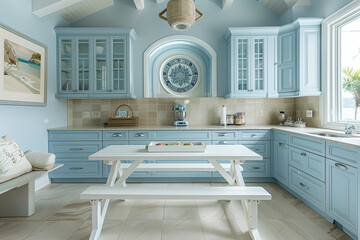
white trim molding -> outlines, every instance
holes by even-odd
[[[208,53],[211,57],[211,77],[210,81],[211,87],[210,97],[217,97],[217,53],[209,44],[202,40],[198,38],[192,36],[186,35],[174,35],[167,37],[163,38],[155,42],[147,48],[144,54],[144,97],[146,98],[153,97],[150,91],[151,84],[149,74],[151,69],[150,68],[149,56],[150,56],[152,52],[159,48],[159,47],[175,41],[179,42],[180,41],[184,41],[193,43],[198,45],[204,48]]]
[[[340,37],[338,33],[340,28],[345,24],[360,16],[360,0],[355,0],[330,16],[323,21],[322,26],[322,96],[320,110],[322,113],[322,123],[323,127],[328,128],[342,130],[344,129],[344,122],[339,122],[340,116],[340,111],[339,107],[341,84],[338,80],[341,76],[341,71],[338,70],[340,50],[338,47]],[[359,124],[358,121],[353,123]]]

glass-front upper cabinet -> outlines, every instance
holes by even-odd
[[[267,82],[266,76],[268,68],[267,61],[268,56],[266,47],[267,41],[267,36],[236,36],[229,42],[229,60],[230,61],[228,88],[228,95],[225,97],[267,97]]]
[[[268,85],[274,85],[276,70],[276,49],[274,46],[276,37],[278,32],[278,27],[269,27],[263,28],[259,27],[249,28],[247,27],[243,28],[239,28],[229,28],[224,37],[226,39],[228,46],[228,86],[227,93],[225,97],[229,98],[245,98],[252,97],[261,98],[268,97]]]
[[[58,52],[58,89],[56,95],[57,98],[68,98],[72,99],[81,98],[135,98],[134,94],[131,67],[131,56],[136,34],[133,29],[111,28],[55,28],[57,36]]]
[[[110,88],[109,84],[110,80],[108,80],[110,71],[109,66],[108,53],[109,55],[109,39],[107,38],[95,38],[95,71],[95,88],[94,92],[97,93],[104,93],[109,92]]]
[[[59,85],[58,87],[60,92],[73,92],[75,85],[74,80],[75,80],[74,76],[73,63],[74,57],[73,53],[74,43],[74,38],[60,38],[59,50],[60,56],[58,68],[60,70],[58,71],[59,77],[58,75],[59,81]]]
[[[238,56],[237,54],[238,61],[238,67],[237,65],[238,74],[237,78],[238,82],[238,91],[248,91],[249,83],[249,38],[239,38],[237,41]]]
[[[117,38],[113,37],[111,38],[112,50],[112,82],[112,90],[115,92],[121,92],[121,93],[125,92],[126,88],[126,72],[125,59],[126,55],[125,42],[125,38]]]
[[[91,39],[89,38],[83,39],[85,38],[77,38],[76,43],[77,41],[77,58],[76,56],[77,65],[76,70],[77,68],[76,77],[76,87],[77,87],[76,91],[81,92],[89,92],[91,89],[90,79],[91,69],[90,60],[91,62]]]

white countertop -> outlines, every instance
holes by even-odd
[[[228,126],[206,125],[199,125],[197,126],[191,125],[187,127],[165,126],[149,126],[127,127],[107,127],[99,126],[77,127],[64,127],[48,129],[50,131],[74,131],[78,130],[87,131],[96,130],[100,131],[105,130],[111,131],[128,130],[136,130],[140,131],[151,130],[218,130],[222,131],[231,130],[271,130],[271,129],[283,131],[290,133],[297,134],[318,139],[330,142],[338,143],[352,147],[360,148],[360,136],[358,137],[350,138],[328,137],[310,134],[310,133],[315,132],[322,132],[322,131],[338,133],[342,133],[344,132],[337,131],[321,128],[302,128],[288,127],[276,125],[243,125],[239,126],[235,125]]]

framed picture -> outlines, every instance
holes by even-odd
[[[43,45],[31,39],[6,28],[0,25],[0,104],[31,105],[35,105],[46,106],[46,47]]]

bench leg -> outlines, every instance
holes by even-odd
[[[99,238],[102,228],[107,210],[110,200],[108,199],[106,199],[104,203],[104,205],[102,208],[101,200],[91,200],[92,206],[92,231],[89,240],[96,240]]]
[[[248,203],[248,217],[249,233],[252,240],[261,240],[258,230],[257,231],[258,225],[258,207],[259,201],[254,200],[250,200]]]
[[[17,188],[12,189],[0,195],[0,217],[11,217],[30,216],[35,213],[35,181],[28,182],[29,183]]]

